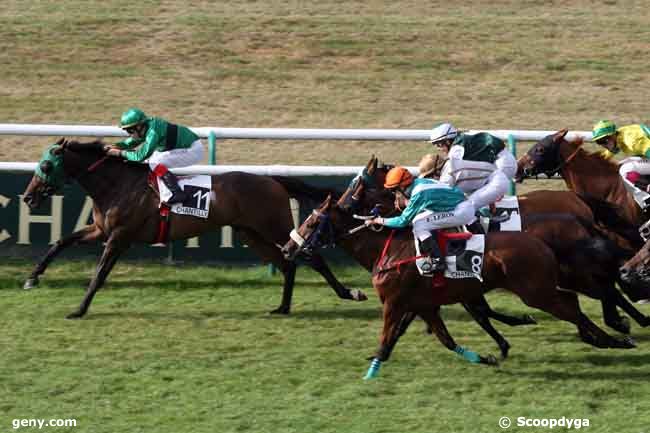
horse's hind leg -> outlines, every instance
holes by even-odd
[[[266,240],[255,232],[249,229],[240,229],[240,231],[245,238],[247,245],[259,255],[264,260],[270,262],[283,273],[284,279],[282,298],[280,306],[270,312],[273,314],[289,314],[291,307],[293,291],[295,280],[296,266],[295,262],[287,261],[283,256],[279,248]]]
[[[439,313],[440,309],[439,307],[434,310],[426,310],[418,312],[418,314],[429,326],[434,332],[439,340],[445,347],[461,356],[472,363],[481,363],[491,365],[497,365],[498,363],[497,359],[491,355],[484,357],[470,350],[456,344],[453,338],[449,333]]]
[[[321,255],[314,252],[307,262],[314,270],[321,274],[336,293],[341,299],[346,299],[359,301],[363,301],[367,300],[367,296],[361,291],[356,289],[351,291],[341,284],[333,274],[325,261]]]
[[[494,311],[487,302],[487,301],[484,296],[471,303],[471,307],[483,314],[488,318],[493,319],[510,326],[517,326],[533,324],[538,324],[533,317],[527,314],[523,314],[522,316],[512,316]]]
[[[36,266],[24,284],[23,289],[31,289],[39,285],[39,276],[43,274],[49,265],[57,255],[70,246],[79,243],[84,243],[97,242],[103,238],[103,233],[98,227],[93,224],[60,239],[49,249],[45,255]]]
[[[577,294],[573,292],[556,290],[554,287],[548,291],[541,288],[536,288],[525,294],[518,293],[524,302],[529,306],[543,310],[562,320],[570,322],[577,326],[581,339],[585,342],[599,348],[630,348],[635,347],[630,338],[619,339],[608,334],[591,321],[580,309]]]

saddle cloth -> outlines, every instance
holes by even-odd
[[[444,272],[444,277],[454,279],[471,278],[475,278],[482,282],[481,276],[484,252],[485,236],[475,234],[468,238],[469,232],[452,233],[439,231],[437,240],[439,244],[441,252],[445,255],[446,264],[446,268]],[[420,267],[427,266],[428,259],[421,258],[415,262],[421,275],[428,277],[436,277]],[[419,241],[415,238],[416,254],[420,256]]]
[[[187,193],[188,198],[183,203],[176,203],[170,206],[171,212],[182,215],[189,215],[201,218],[208,218],[211,198],[211,177],[207,175],[196,175],[194,176],[184,176],[178,177],[179,186]],[[165,202],[173,195],[164,184],[160,178],[157,178],[158,189],[161,201]]]

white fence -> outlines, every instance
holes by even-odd
[[[280,128],[232,128],[210,127],[192,127],[191,129],[201,137],[205,138],[211,135],[217,139],[257,139],[280,140],[355,140],[408,141],[427,141],[431,130],[382,129],[302,129]],[[180,174],[219,174],[230,171],[243,171],[264,175],[301,176],[353,176],[361,170],[361,166],[340,166],[336,167],[318,166],[256,165],[197,165],[190,167],[173,170]],[[0,124],[0,135],[59,136],[126,137],[126,133],[116,126],[86,125],[17,124]],[[468,133],[488,132],[504,140],[510,136],[518,141],[536,141],[556,131],[524,130],[469,130]],[[33,173],[36,163],[0,162],[0,171],[23,173]],[[567,140],[581,137],[586,140],[591,140],[592,134],[588,131],[573,131],[568,133]]]

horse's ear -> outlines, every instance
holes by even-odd
[[[64,147],[62,146],[56,146],[58,147],[54,147],[50,150],[50,154],[57,156],[61,155],[63,153],[64,149]]]
[[[377,165],[377,159],[374,154],[373,154],[368,162],[366,166],[366,173],[372,174]]]
[[[332,200],[332,195],[333,194],[329,193],[323,204],[323,210],[326,210],[330,208]]]
[[[53,165],[51,161],[47,160],[40,163],[40,169],[44,174],[48,174],[52,171]]]
[[[55,144],[61,146],[65,143],[65,137],[61,137]]]
[[[568,130],[569,129],[565,128],[560,130],[554,135],[554,141],[556,141],[564,138],[568,132]]]

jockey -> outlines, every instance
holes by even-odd
[[[201,162],[204,155],[204,145],[197,135],[187,127],[170,123],[158,117],[147,117],[143,111],[137,108],[131,108],[122,114],[119,126],[128,133],[130,137],[112,146],[106,146],[105,150],[108,155],[120,157],[130,161],[141,162],[147,159],[152,172],[162,180],[172,194],[171,198],[166,202],[170,204],[182,202],[187,198],[186,193],[179,187],[177,177],[168,169],[189,166]],[[141,145],[138,150],[134,148]]]
[[[505,195],[508,190],[509,182],[514,177],[517,167],[516,159],[505,147],[504,141],[488,133],[481,133],[473,135],[461,133],[449,123],[444,123],[434,128],[431,133],[430,140],[431,144],[441,149],[448,159],[443,167],[440,177],[440,181],[451,186],[456,186],[468,195],[468,199],[473,203],[476,211],[490,205]]]
[[[395,207],[403,211],[400,216],[389,218],[378,217],[365,221],[366,225],[377,224],[392,228],[402,228],[412,224],[414,236],[420,243],[420,253],[429,255],[431,259],[432,271],[445,269],[445,262],[434,234],[436,230],[470,224],[475,220],[473,204],[465,200],[463,192],[459,189],[428,178],[414,178],[406,168],[397,166],[387,173],[384,187],[395,192]]]
[[[619,172],[623,179],[626,187],[632,194],[636,202],[644,209],[650,205],[650,194],[634,185],[640,180],[641,175],[650,175],[650,128],[642,124],[636,124],[624,126],[617,128],[613,122],[606,120],[601,120],[593,126],[592,140],[605,148],[602,154],[607,160],[621,151],[629,157],[621,162]]]

